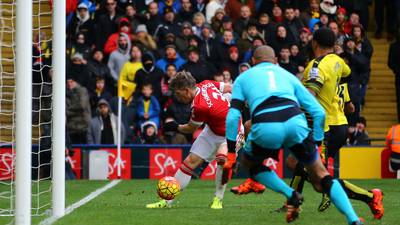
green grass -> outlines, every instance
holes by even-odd
[[[76,181],[66,182],[66,204],[67,206],[83,198],[91,192],[105,185],[109,181],[91,181],[82,180]],[[36,181],[32,186],[32,193],[36,193],[43,192],[39,197],[32,197],[32,207],[42,207],[39,211],[32,210],[32,214],[38,213],[42,215],[38,216],[32,216],[32,224],[37,224],[46,218],[46,215],[44,215],[45,210],[49,209],[49,207],[43,207],[48,203],[50,202],[51,196],[51,192],[44,192],[50,189],[50,181],[41,181],[38,186]],[[6,217],[0,216],[0,225],[12,223],[12,217]],[[9,200],[4,199],[0,199],[0,208],[9,208]],[[4,185],[0,185],[0,192],[10,190],[9,186]]]
[[[160,224],[175,225],[238,225],[249,224],[253,225],[260,224],[286,224],[284,214],[269,212],[281,206],[285,200],[283,197],[269,190],[260,195],[252,194],[244,196],[236,196],[228,191],[225,196],[223,210],[213,210],[208,207],[213,197],[214,189],[214,181],[193,180],[189,187],[177,198],[176,207],[169,209],[146,209],[144,204],[153,202],[157,199],[155,188],[156,180],[131,180],[123,181],[114,187],[80,208],[56,222],[57,225],[114,225],[124,224],[156,225]],[[368,207],[362,202],[352,201],[358,215],[365,219],[367,224],[395,225],[400,223],[400,215],[398,211],[400,195],[400,180],[355,180],[354,183],[363,187],[380,187],[386,195],[384,201],[386,210],[385,215],[381,221],[373,220]],[[292,224],[317,225],[323,225],[346,224],[345,219],[333,206],[323,213],[319,213],[316,209],[320,201],[321,196],[313,191],[310,185],[306,185],[304,194],[305,198],[300,218]],[[84,181],[68,181],[66,188],[67,193],[66,197],[67,205],[74,203],[98,188],[104,186],[108,181]],[[45,216],[32,218],[33,224],[38,224]],[[0,224],[6,224],[11,218],[0,217]],[[228,187],[239,184],[242,180],[234,180]]]

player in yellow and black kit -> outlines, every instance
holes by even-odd
[[[333,47],[335,43],[335,37],[332,31],[328,29],[320,29],[314,33],[313,38],[312,45],[316,58],[309,63],[305,70],[304,74],[303,83],[316,98],[326,111],[324,149],[326,159],[334,157],[339,150],[345,143],[347,138],[348,128],[347,120],[344,113],[344,101],[339,98],[341,89],[339,86],[341,81],[350,75],[351,71],[343,59],[333,53]],[[368,191],[352,184],[347,181],[339,179],[339,181],[345,190],[349,198],[359,200],[367,203],[376,219],[380,219],[384,215],[384,210],[382,202],[383,195],[381,190],[375,189]],[[288,167],[295,171],[291,184],[300,193],[304,182],[307,177],[307,173],[304,169],[304,166],[293,157],[287,160]],[[330,201],[327,196],[323,196],[323,200],[317,210],[323,211],[329,207]]]

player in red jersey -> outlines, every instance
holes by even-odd
[[[194,133],[204,122],[205,126],[201,133],[197,138],[190,149],[190,153],[183,162],[174,177],[179,181],[182,190],[187,187],[191,179],[193,170],[206,161],[210,162],[215,159],[217,162],[216,177],[216,187],[215,196],[211,205],[211,209],[222,209],[222,201],[226,186],[222,181],[223,168],[227,155],[227,146],[225,136],[226,127],[225,122],[229,107],[229,101],[222,93],[231,92],[231,85],[220,82],[206,80],[196,85],[196,81],[189,72],[182,71],[170,80],[169,88],[173,91],[178,101],[188,104],[192,102],[191,111],[191,119],[187,124],[179,125],[175,121],[169,122],[164,125],[164,131],[178,131],[182,133]],[[173,200],[161,200],[161,201],[147,205],[146,208],[165,208],[171,206]]]

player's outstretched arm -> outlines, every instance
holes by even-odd
[[[177,122],[173,121],[169,121],[171,122],[166,122],[163,127],[163,129],[165,132],[169,132],[171,131],[176,132],[178,131],[182,133],[190,134],[197,130],[201,124],[197,124],[190,122],[186,124],[180,125]]]

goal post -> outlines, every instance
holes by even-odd
[[[48,215],[47,211],[51,208],[51,216],[57,218],[62,217],[65,212],[65,125],[66,121],[65,110],[66,78],[65,60],[66,52],[66,0],[55,0],[49,11],[41,12],[41,7],[51,1],[39,0],[8,0],[0,4],[6,4],[11,8],[15,8],[15,23],[10,32],[15,29],[15,35],[12,40],[15,46],[15,63],[14,67],[15,93],[15,136],[11,144],[15,158],[15,175],[11,179],[10,185],[15,181],[14,194],[10,194],[10,201],[15,197],[14,211],[9,212],[14,215],[14,224],[19,225],[31,225],[31,215]],[[39,174],[44,166],[41,158],[42,154],[50,149],[42,150],[41,141],[44,135],[41,130],[43,125],[51,126],[51,150],[51,184],[48,177],[43,177]],[[42,80],[45,72],[52,68],[51,84],[45,81],[38,83],[33,83],[33,73],[39,73]],[[50,29],[50,26],[41,23],[46,23],[46,19],[41,16],[51,14],[51,38],[41,40],[41,29]],[[47,110],[51,110],[51,121],[42,121],[40,114]],[[50,54],[51,65],[42,64],[41,57],[46,54]],[[51,87],[52,93],[48,96],[42,96],[44,86]],[[41,104],[42,98],[50,98],[51,106],[47,107]],[[41,44],[51,43],[49,52],[44,53]],[[39,57],[32,54],[32,45],[36,45],[39,50]],[[41,198],[46,199],[46,195],[51,195],[51,202],[43,203]],[[39,87],[39,96],[33,95],[34,91],[32,86]],[[32,59],[37,60],[40,68],[33,68]],[[33,106],[32,101],[40,102],[38,110]],[[33,113],[39,114],[39,119],[34,120],[32,117]],[[37,176],[32,176],[32,171],[37,171]],[[32,38],[35,32],[39,37]],[[33,154],[36,159],[32,159]],[[36,129],[36,133],[32,131]]]
[[[20,225],[30,225],[31,221],[31,165],[32,133],[31,129],[32,119],[32,53],[32,30],[33,26],[32,17],[32,0],[16,0],[16,58],[16,74],[15,78],[16,86],[16,120],[15,118],[16,128],[15,145],[16,149],[15,188],[15,224]]]
[[[52,155],[53,162],[52,187],[52,206],[53,210],[52,213],[54,217],[60,217],[64,215],[65,209],[65,127],[66,121],[65,117],[66,84],[65,86],[66,76],[65,62],[66,44],[66,0],[57,0],[53,2],[53,13],[52,17],[53,23],[53,70],[54,68],[53,77],[53,117],[52,140],[53,144]]]

